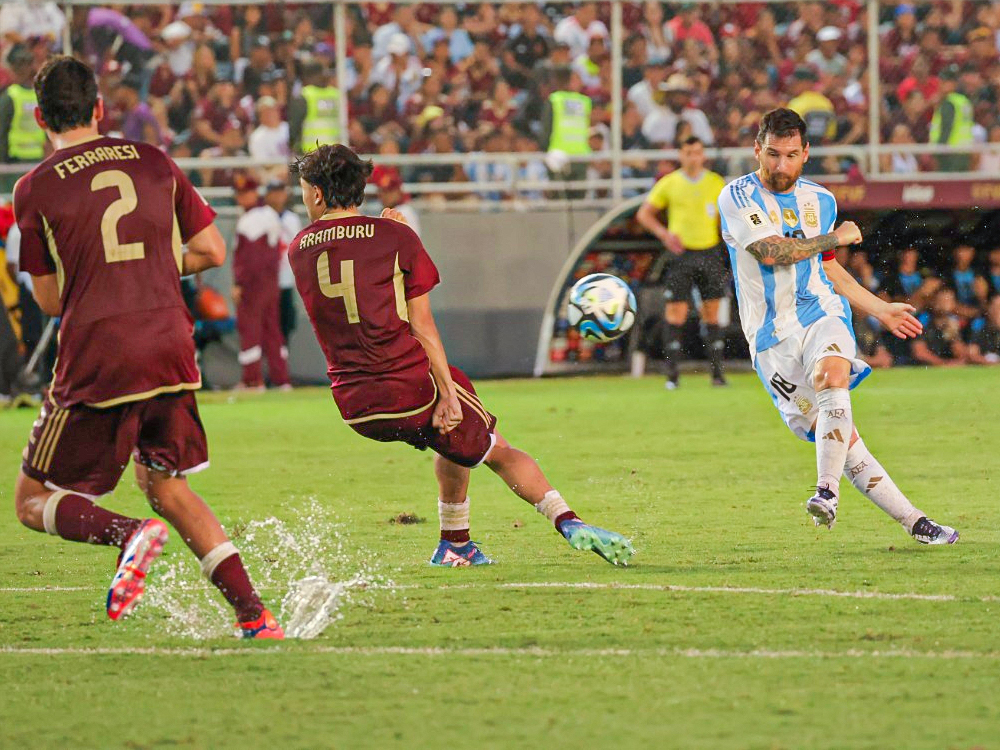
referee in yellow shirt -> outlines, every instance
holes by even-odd
[[[707,347],[710,355],[712,384],[720,386],[727,385],[722,369],[724,342],[718,321],[720,299],[725,295],[726,270],[720,233],[717,200],[726,183],[721,176],[705,168],[706,157],[702,140],[692,135],[680,145],[680,168],[660,179],[654,186],[639,210],[636,217],[640,224],[660,240],[673,257],[668,260],[666,271],[666,332],[665,341],[667,376],[666,389],[676,389],[679,382],[677,359],[681,349],[680,333],[688,315],[692,287],[697,287],[703,302],[699,313],[707,329]],[[667,213],[667,224],[662,223],[659,217],[665,209]]]

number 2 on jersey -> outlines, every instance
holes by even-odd
[[[340,283],[332,283],[330,271],[330,261],[328,252],[322,252],[317,258],[317,272],[320,289],[324,296],[331,299],[343,297],[348,323],[353,324],[360,323],[354,277],[354,260],[341,260],[340,265]]]
[[[101,230],[106,262],[111,263],[145,258],[144,246],[142,242],[123,243],[118,240],[118,222],[125,216],[133,212],[138,206],[137,194],[133,180],[125,172],[118,170],[109,170],[96,174],[93,178],[90,186],[93,193],[111,187],[118,188],[120,197],[108,206],[101,219]]]

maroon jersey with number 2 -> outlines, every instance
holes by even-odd
[[[314,222],[295,238],[289,248],[289,258],[297,286],[326,359],[334,398],[345,420],[349,421],[370,415],[403,412],[433,402],[436,391],[429,374],[431,365],[421,344],[410,332],[406,300],[429,293],[439,282],[438,272],[415,232],[404,224],[393,220],[333,212]],[[423,383],[418,392],[392,385],[415,382]]]
[[[22,233],[20,267],[35,276],[56,274],[60,292],[61,320],[58,354],[51,394],[56,405],[64,409],[79,404],[102,408],[200,387],[200,374],[196,365],[191,320],[180,291],[182,244],[212,223],[215,214],[172,161],[154,146],[119,139],[99,137],[57,151],[19,181],[14,192],[15,218]]]

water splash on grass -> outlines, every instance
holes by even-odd
[[[272,517],[247,523],[233,533],[234,541],[248,570],[266,605],[275,612],[288,637],[304,639],[316,638],[330,625],[342,618],[346,606],[373,606],[375,591],[392,589],[395,585],[382,571],[373,553],[356,545],[348,536],[345,528],[313,497],[303,508],[293,510],[287,519]],[[233,613],[215,588],[201,577],[198,563],[189,552],[178,554],[176,548],[173,555],[157,564],[140,612],[149,617],[164,618],[165,628],[172,635],[199,640],[231,636],[235,633]]]

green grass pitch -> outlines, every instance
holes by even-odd
[[[326,390],[255,396],[203,395],[213,467],[192,480],[247,551],[248,565],[276,609],[293,575],[306,574],[313,554],[327,572],[345,579],[362,570],[379,583],[344,600],[339,618],[317,640],[246,644],[225,635],[229,615],[195,574],[194,560],[175,537],[152,572],[149,593],[132,620],[115,624],[103,615],[114,552],[56,540],[21,528],[14,516],[10,489],[34,413],[0,412],[0,747],[357,748],[361,747],[942,748],[1000,747],[997,463],[1000,446],[1000,371],[984,369],[877,371],[854,395],[854,414],[868,445],[918,507],[962,531],[958,546],[923,548],[846,484],[835,530],[815,529],[803,509],[814,474],[814,450],[788,433],[754,375],[735,375],[729,389],[710,389],[705,376],[685,375],[679,392],[665,393],[660,379],[593,378],[480,383],[480,393],[508,440],[532,453],[581,517],[630,534],[639,553],[627,570],[570,549],[545,520],[507,491],[486,468],[473,473],[472,535],[498,563],[481,569],[439,570],[425,564],[436,542],[436,495],[429,454],[361,439],[344,426]],[[129,473],[108,506],[134,515],[149,514]],[[261,521],[279,518],[294,537],[267,549],[280,535]],[[177,630],[185,617],[213,637],[195,639]],[[400,513],[415,513],[428,521],[414,526],[389,523]]]

